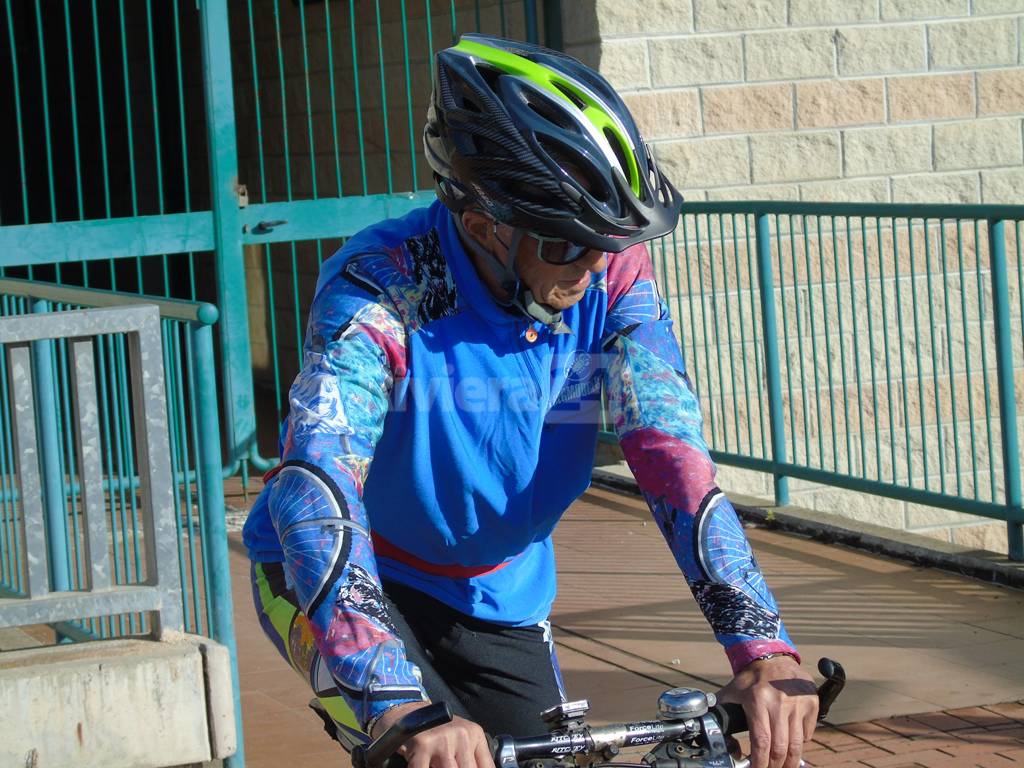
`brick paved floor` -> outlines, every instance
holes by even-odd
[[[804,755],[809,766],[835,768],[998,768],[1024,765],[1024,700],[1017,702],[889,718],[820,729]]]
[[[747,532],[794,636],[810,662],[825,652],[844,662],[850,682],[831,713],[837,725],[820,728],[805,755],[809,766],[840,768],[984,768],[1024,765],[1024,593],[754,528]],[[592,490],[573,506],[556,533],[561,591],[552,616],[559,656],[571,697],[592,700],[591,722],[619,722],[653,716],[658,693],[678,684],[711,690],[729,678],[728,666],[681,581],[676,567],[641,501]],[[251,609],[247,561],[236,533],[232,535],[231,556],[248,768],[272,768],[295,765],[349,765],[305,707],[311,695],[262,635]],[[228,484],[228,502],[234,507],[246,506],[237,488]]]

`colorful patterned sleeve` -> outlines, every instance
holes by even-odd
[[[362,488],[387,413],[392,381],[405,373],[404,325],[383,296],[374,296],[342,274],[323,287],[311,309],[304,347],[304,364],[289,392],[289,411],[280,465],[274,473],[268,500],[271,518],[282,544],[286,568],[313,633],[318,648],[343,696],[363,726],[394,705],[425,699],[418,668],[408,660],[384,602],[368,530],[367,514],[362,502]]]
[[[726,652],[735,674],[758,656],[773,652],[797,653],[783,626],[776,602],[759,569],[733,506],[715,483],[715,468],[702,435],[702,419],[698,402],[689,381],[665,303],[659,298],[649,255],[642,245],[610,257],[607,278],[609,310],[603,339],[607,401],[622,450],[698,604]]]

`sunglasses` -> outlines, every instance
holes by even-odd
[[[547,237],[529,232],[531,238],[537,241],[536,254],[539,259],[547,263],[555,265],[565,265],[575,262],[594,249],[587,246],[579,245],[563,239]]]
[[[587,246],[579,245],[563,239],[550,237],[523,230],[521,230],[522,234],[531,238],[536,242],[535,253],[538,259],[546,263],[559,266],[568,265],[578,260],[593,249]],[[505,243],[497,234],[497,221],[493,225],[495,238],[506,250],[511,251],[511,243]]]

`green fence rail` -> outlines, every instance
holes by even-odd
[[[172,476],[175,482],[174,511],[178,532],[178,560],[185,631],[208,636],[228,647],[232,658],[237,724],[241,727],[226,530],[212,326],[219,317],[214,305],[90,289],[64,287],[10,278],[0,280],[0,316],[139,304],[155,305],[160,309],[164,379]],[[41,468],[50,527],[47,536],[53,571],[51,581],[55,590],[81,590],[88,586],[90,565],[83,526],[82,475],[77,459],[68,339],[39,343],[34,350],[38,412],[37,421],[45,455],[58,457]],[[112,582],[121,585],[147,582],[139,551],[144,547],[139,524],[139,482],[128,359],[124,334],[97,336],[95,353],[101,439],[100,460],[111,540]],[[25,569],[23,543],[19,536],[19,511],[6,358],[0,360],[0,589],[9,596],[24,595]],[[56,640],[84,640],[149,634],[150,618],[144,613],[69,621],[50,628]],[[240,751],[233,759],[239,767],[244,759]]]
[[[1024,264],[1024,206],[713,202],[685,204],[677,231],[651,247],[659,283],[673,317],[690,377],[701,399],[707,439],[716,463],[772,474],[777,504],[789,502],[790,479],[840,488],[1006,521],[1010,558],[1023,560],[1020,442],[1021,416],[1015,403],[1024,393]]]

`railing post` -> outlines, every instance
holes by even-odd
[[[205,93],[214,233],[218,302],[221,312],[220,328],[224,406],[224,422],[229,462],[246,458],[255,439],[254,389],[253,385],[246,291],[237,190],[238,178],[237,145],[230,52],[231,48],[226,0],[204,0],[200,3]]]
[[[56,408],[53,361],[51,349],[53,341],[31,341],[33,360],[33,373],[37,419],[40,438],[40,467],[45,507],[47,549],[50,579],[50,590],[56,592],[71,590],[64,482],[59,459],[61,449],[59,436],[60,430]],[[32,302],[32,313],[45,313],[51,310],[50,302],[38,299]]]
[[[94,310],[97,316],[120,311],[134,326],[124,334],[127,350],[131,405],[131,430],[138,463],[139,490],[142,502],[142,535],[147,583],[156,585],[161,607],[151,626],[155,639],[161,639],[165,630],[183,631],[184,627],[183,607],[180,596],[183,588],[177,566],[179,533],[175,524],[175,484],[170,458],[169,425],[165,392],[165,372],[161,353],[162,333],[159,309],[153,305],[117,310]]]
[[[225,760],[225,768],[239,768],[244,765],[244,748],[235,634],[233,619],[232,593],[226,530],[221,457],[217,427],[219,422],[215,376],[215,365],[211,325],[194,324],[189,327],[193,338],[194,367],[191,373],[198,418],[197,490],[204,510],[202,534],[207,556],[204,563],[211,622],[210,632],[213,639],[229,650],[237,739],[236,753]]]
[[[778,344],[778,337],[771,256],[771,243],[768,214],[760,213],[756,215],[756,227],[755,238],[763,330],[771,438],[772,460],[776,467],[786,462],[785,431]],[[775,500],[777,507],[789,504],[788,480],[778,468],[773,472]]]
[[[563,36],[561,6],[561,0],[544,0],[543,5],[544,29],[544,45],[549,48],[555,50],[563,51]]]
[[[998,389],[1000,408],[1000,424],[1007,518],[1009,559],[1017,561],[1024,561],[1024,511],[1022,507],[1021,473],[1014,382],[1012,343],[1010,321],[1004,221],[989,219],[988,232],[990,246]]]
[[[539,37],[537,7],[537,0],[523,0],[524,22],[526,41],[535,44],[539,42]]]

